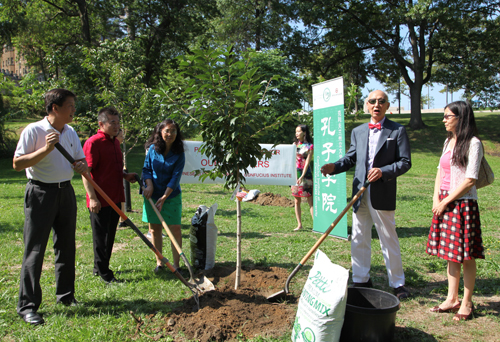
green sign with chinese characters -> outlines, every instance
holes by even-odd
[[[314,216],[313,231],[324,233],[346,206],[346,173],[325,177],[321,173],[321,165],[335,162],[345,155],[344,101],[343,77],[335,79],[312,85],[313,94],[314,136],[314,189],[313,194]],[[348,239],[347,228],[347,219],[345,215],[329,235]]]

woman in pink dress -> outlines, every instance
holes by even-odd
[[[310,135],[308,125],[297,125],[295,133],[294,144],[297,150],[296,158],[297,178],[297,184],[303,186],[302,193],[300,194],[294,194],[295,198],[295,212],[298,224],[294,231],[297,231],[303,228],[301,217],[301,202],[303,197],[307,199],[307,203],[309,204],[311,216],[313,216],[313,200],[312,196],[313,190],[312,171],[313,149],[312,139]]]
[[[433,199],[433,217],[428,239],[426,252],[431,255],[437,256],[447,261],[448,293],[446,300],[438,306],[433,307],[430,311],[440,313],[454,312],[454,321],[467,320],[473,318],[474,308],[472,298],[476,275],[476,259],[484,259],[484,250],[482,242],[480,218],[477,200],[477,191],[475,185],[478,175],[483,152],[482,143],[476,136],[477,132],[473,111],[470,105],[462,101],[457,101],[448,105],[445,109],[443,121],[448,134],[440,161],[436,178]],[[462,301],[459,300],[459,285],[462,266],[463,270],[464,293]]]

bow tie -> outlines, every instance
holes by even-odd
[[[381,124],[379,123],[374,124],[370,123],[369,124],[369,129],[378,128],[376,129],[381,130]]]

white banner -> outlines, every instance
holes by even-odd
[[[257,167],[248,169],[248,174],[245,175],[246,180],[245,185],[295,185],[296,181],[296,171],[295,156],[296,152],[294,144],[278,145],[272,148],[273,144],[259,144],[264,149],[271,150],[273,152],[271,159],[258,161]],[[185,141],[185,156],[186,160],[181,182],[185,184],[202,183],[199,179],[199,176],[195,176],[195,170],[205,169],[210,170],[214,168],[214,162],[198,151],[203,142],[197,141]],[[224,184],[224,179],[218,178],[214,181],[208,178],[203,183],[214,184]]]

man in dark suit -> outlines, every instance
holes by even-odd
[[[406,299],[409,295],[409,291],[404,287],[405,280],[398,237],[396,232],[395,219],[397,177],[408,171],[411,167],[411,157],[409,140],[404,127],[386,118],[385,114],[390,105],[387,94],[377,89],[368,95],[367,103],[368,110],[371,116],[371,122],[358,126],[352,131],[350,148],[344,157],[334,163],[326,164],[320,169],[324,176],[346,172],[355,165],[355,173],[353,181],[353,197],[359,190],[367,179],[371,183],[365,193],[353,206],[353,219],[351,251],[353,286],[358,287],[373,287],[369,274],[371,262],[371,228],[375,225],[380,241],[390,285],[399,299]]]

